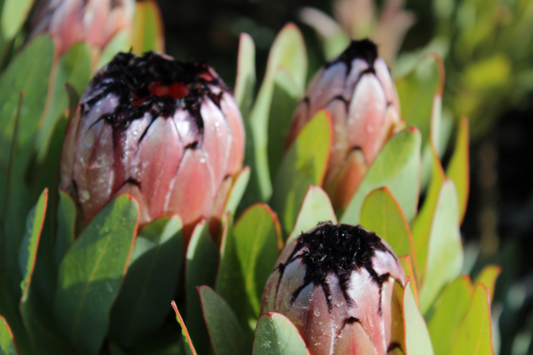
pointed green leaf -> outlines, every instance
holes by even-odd
[[[446,175],[455,183],[458,195],[459,203],[459,217],[461,223],[464,218],[468,201],[470,177],[469,154],[469,134],[468,119],[464,116],[460,122],[453,154],[447,169]]]
[[[20,31],[28,16],[32,7],[34,0],[4,0],[1,14],[1,18],[0,22],[3,36],[6,40],[10,40],[14,38],[16,34]]]
[[[182,221],[178,216],[159,218],[145,226],[136,238],[128,269],[119,293],[110,314],[110,321],[109,336],[124,348],[129,348],[155,332],[160,328],[169,312],[168,303],[174,295],[179,282],[183,255]]]
[[[94,71],[100,70],[101,68],[112,60],[114,56],[120,52],[128,52],[131,48],[130,38],[130,34],[128,30],[122,30],[115,35],[101,52],[96,65]]]
[[[59,200],[57,218],[57,231],[55,249],[55,259],[56,267],[58,268],[64,256],[74,241],[75,235],[76,207],[75,203],[72,198],[68,194],[61,190],[59,192]]]
[[[10,64],[3,73],[0,79],[0,100],[2,107],[0,114],[0,164],[7,166],[10,148],[17,112],[17,108],[21,93],[25,93],[20,115],[20,126],[24,128],[19,131],[17,139],[20,152],[20,156],[17,162],[22,168],[26,167],[29,157],[34,136],[37,131],[40,118],[45,107],[49,85],[49,79],[55,52],[54,43],[49,35],[43,35],[34,39],[29,43],[11,60]]]
[[[138,210],[137,203],[128,195],[121,195],[109,203],[90,223],[68,251],[60,266],[54,306],[55,317],[62,331],[77,349],[81,353],[91,355],[97,354],[105,336],[108,325],[108,315],[126,272],[130,255],[132,250],[138,219]]]
[[[456,279],[445,288],[433,314],[428,326],[430,334],[435,351],[435,355],[444,355],[448,354],[451,347],[455,341],[460,323],[464,316],[472,299],[474,293],[474,289],[468,276],[464,276]]]
[[[253,355],[310,355],[304,342],[297,329],[288,318],[281,314],[272,312],[264,315],[260,318],[257,324],[253,349]]]
[[[252,345],[249,339],[245,334],[238,321],[236,316],[233,312],[228,304],[208,286],[202,286],[198,288],[201,300],[203,312],[213,347],[216,355],[248,355],[252,349]]]
[[[250,167],[244,167],[233,184],[225,205],[224,209],[224,213],[229,212],[234,216],[240,203],[242,199],[250,178]]]
[[[444,84],[444,67],[440,58],[436,55],[426,55],[410,74],[395,81],[401,105],[401,117],[405,119],[407,125],[415,126],[421,131],[423,146],[429,141],[431,118],[434,107],[434,99],[437,94],[442,92],[442,88]]]
[[[310,186],[304,199],[297,217],[293,230],[287,239],[287,243],[300,236],[300,234],[305,232],[317,226],[317,224],[321,222],[330,221],[335,224],[337,224],[337,219],[334,211],[328,196],[319,186]]]
[[[292,77],[296,85],[300,88],[300,92],[303,93],[307,69],[307,55],[303,38],[298,28],[293,24],[287,24],[280,32],[276,38],[270,50],[265,76],[250,115],[251,134],[246,136],[253,144],[253,151],[245,155],[245,164],[252,169],[251,181],[245,196],[245,205],[250,205],[255,202],[265,201],[272,195],[272,189],[268,164],[267,150],[268,138],[268,123],[276,76],[280,67],[285,68]]]
[[[9,326],[4,317],[0,315],[0,320],[3,324],[0,324],[0,353],[3,355],[17,355],[17,353],[14,342],[13,335]]]
[[[488,289],[491,302],[493,301],[494,294],[495,290],[496,281],[501,272],[502,268],[497,265],[486,265],[477,277],[474,284],[480,283],[484,285]]]
[[[241,112],[246,129],[246,136],[248,137],[251,133],[249,114],[252,107],[254,97],[256,81],[255,58],[255,47],[254,42],[251,36],[245,33],[241,33],[239,40],[239,47],[237,69],[237,75],[235,83],[234,93],[235,99]],[[252,140],[246,139],[246,151],[253,148]]]
[[[195,228],[188,246],[186,257],[186,273],[187,313],[186,324],[197,349],[200,354],[207,354],[211,349],[206,326],[203,319],[200,299],[196,287],[204,285],[214,287],[219,263],[219,251],[209,235],[209,229],[206,222],[202,221]]]
[[[420,266],[426,268],[422,278],[420,293],[420,308],[423,314],[427,312],[442,289],[445,285],[456,277],[460,273],[463,262],[463,248],[459,228],[459,217],[457,213],[458,206],[457,195],[455,187],[451,180],[446,180],[441,189],[432,223],[428,247],[427,258],[426,264]]]
[[[368,195],[362,207],[360,223],[363,227],[375,233],[385,240],[398,256],[410,255],[414,256],[415,254],[413,242],[409,225],[398,202],[392,195],[387,187],[383,187],[375,190]]]
[[[42,162],[46,156],[54,128],[63,113],[69,107],[69,98],[64,86],[68,83],[78,92],[83,92],[91,76],[91,69],[92,61],[90,47],[85,43],[80,42],[75,44],[64,54],[54,66],[54,74],[52,78],[46,108],[40,120],[40,128],[36,136],[35,150],[38,155],[38,162]]]
[[[48,190],[45,189],[34,207],[29,212],[26,222],[26,230],[20,245],[18,258],[20,270],[22,277],[22,281],[20,285],[22,292],[22,304],[26,300],[29,287],[35,264],[40,237],[45,217],[48,198]]]
[[[466,314],[463,319],[459,327],[456,340],[449,353],[451,355],[460,355],[464,354],[475,355],[494,355],[492,340],[492,334],[490,306],[489,292],[486,287],[481,284],[477,284],[474,293],[472,300]]]
[[[147,0],[149,1],[135,2],[135,11],[132,29],[132,42],[133,52],[137,54],[142,54],[149,51],[153,51],[164,52],[164,32],[163,23],[159,7],[155,0]]]
[[[221,259],[216,286],[217,293],[226,300],[233,310],[241,323],[242,328],[247,331],[251,326],[255,327],[255,323],[259,317],[263,290],[280,251],[277,246],[281,244],[280,226],[275,215],[266,204],[256,204],[245,211],[241,217],[234,226],[231,233],[226,234],[221,247]]]
[[[409,128],[392,137],[379,154],[367,173],[342,216],[340,222],[354,225],[359,224],[361,211],[365,198],[369,193],[377,188],[387,187],[398,202],[408,221],[412,220],[416,213],[418,200],[421,163],[420,156],[420,149],[421,139],[420,132],[414,128]]]
[[[292,121],[292,115],[302,95],[301,89],[285,68],[280,67],[274,81],[274,87],[268,123],[268,157],[270,176],[273,180],[282,160],[286,140]]]
[[[185,352],[185,354],[190,355],[196,355],[196,351],[194,347],[190,336],[184,322],[178,309],[175,302],[173,301],[172,300],[171,305],[174,310],[176,314],[176,318],[181,328],[182,335],[184,344],[183,345]]]
[[[326,172],[332,138],[332,129],[330,117],[326,110],[322,110],[313,117],[304,127],[285,155],[274,181],[274,193],[270,204],[278,214],[285,234],[289,233],[294,227],[300,207],[310,186],[314,185],[321,186]]]
[[[406,286],[404,291],[403,304],[404,325],[405,331],[405,353],[409,355],[433,355],[434,353],[429,333],[425,322],[417,306],[410,287]],[[411,283],[409,281],[407,285]]]
[[[426,197],[423,205],[415,219],[412,225],[412,233],[415,249],[415,253],[421,277],[424,275],[428,250],[428,246],[433,218],[434,216],[441,188],[446,178],[440,162],[435,151],[431,150],[432,166],[431,182],[427,191]]]

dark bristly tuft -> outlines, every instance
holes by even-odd
[[[347,66],[347,73],[350,73],[353,60],[358,58],[363,60],[369,65],[369,69],[373,71],[373,67],[374,63],[378,57],[378,51],[376,46],[371,40],[367,39],[361,40],[352,40],[348,47],[340,56],[326,64],[326,68],[336,63],[341,62],[345,63]]]
[[[119,103],[114,112],[103,118],[116,129],[123,130],[134,120],[143,117],[147,112],[154,118],[158,116],[169,117],[179,108],[187,109],[195,119],[199,132],[203,132],[203,120],[200,113],[201,102],[207,98],[212,100],[215,104],[220,105],[220,94],[212,92],[211,87],[217,86],[223,91],[230,91],[219,77],[209,67],[204,61],[188,61],[184,62],[165,57],[153,52],[148,52],[140,57],[130,53],[119,53],[114,58],[104,69],[97,73],[90,85],[90,89],[95,95],[85,98],[81,105],[84,112],[88,111],[100,100],[112,93],[118,96]],[[159,94],[153,91],[153,88],[168,88],[168,93],[173,84],[182,92],[178,95],[166,94]]]
[[[389,278],[378,275],[373,268],[372,259],[376,251],[390,252],[375,233],[370,232],[359,226],[343,225],[345,224],[334,225],[330,222],[321,223],[314,229],[300,236],[294,250],[288,260],[287,265],[297,258],[307,267],[303,285],[294,292],[292,299],[294,301],[305,287],[311,283],[329,290],[326,280],[328,274],[333,273],[337,275],[345,298],[349,305],[352,301],[347,293],[348,281],[352,272],[364,268],[368,271],[373,281],[380,287]],[[299,251],[303,251],[298,257],[294,257]]]

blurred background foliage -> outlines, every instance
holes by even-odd
[[[461,232],[467,245],[468,264],[464,269],[474,277],[485,264],[497,262],[503,266],[503,272],[498,281],[493,312],[499,331],[496,341],[501,354],[533,354],[533,206],[533,191],[529,169],[533,161],[533,57],[533,0],[244,0],[158,0],[165,26],[165,51],[178,59],[202,58],[208,60],[231,88],[234,83],[239,34],[244,31],[251,35],[257,47],[256,62],[259,71],[266,67],[268,51],[277,32],[289,21],[296,23],[304,33],[309,59],[309,76],[313,75],[323,62],[341,51],[349,39],[369,37],[375,39],[394,76],[401,77],[419,63],[420,58],[432,52],[438,53],[443,59],[446,71],[446,80],[443,96],[444,116],[457,122],[462,115],[470,117],[471,135],[471,188],[469,204]],[[257,72],[258,79],[263,78],[264,72]],[[449,159],[450,151],[443,158]]]

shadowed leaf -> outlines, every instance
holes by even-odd
[[[221,247],[221,259],[216,286],[217,293],[226,300],[241,323],[243,330],[253,332],[250,326],[255,324],[259,316],[262,294],[268,278],[278,256],[278,248],[281,244],[280,226],[275,215],[266,204],[256,204],[245,211],[242,216],[224,236]]]
[[[137,203],[128,195],[121,195],[110,202],[90,223],[68,251],[60,265],[54,308],[55,317],[62,331],[80,353],[91,355],[97,354],[105,336],[108,325],[108,314],[124,277],[133,245],[138,219],[138,210]]]
[[[186,277],[187,315],[186,322],[189,332],[197,350],[201,354],[206,354],[212,352],[207,330],[202,314],[202,309],[199,295],[196,289],[199,286],[206,285],[214,288],[219,262],[219,250],[213,242],[209,234],[209,228],[205,221],[201,221],[195,228],[187,249],[186,260]]]
[[[126,275],[117,298],[111,310],[109,336],[126,349],[154,334],[160,328],[169,312],[168,304],[172,299],[179,281],[183,257],[182,222],[178,216],[159,218],[145,226],[136,239]]]
[[[198,289],[202,303],[204,318],[206,322],[213,347],[216,355],[248,355],[252,348],[252,344],[240,326],[237,318],[227,303],[208,286],[201,286]]]

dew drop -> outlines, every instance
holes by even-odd
[[[88,190],[86,189],[82,189],[80,192],[80,202],[83,202],[81,203],[88,201],[90,198],[90,194]]]

